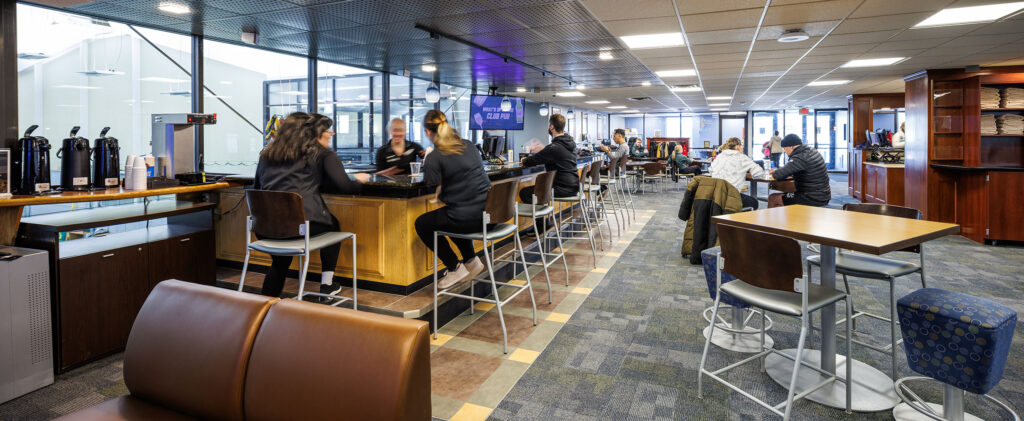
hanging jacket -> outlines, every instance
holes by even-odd
[[[678,217],[686,223],[681,251],[681,255],[689,260],[690,264],[701,264],[701,251],[718,245],[717,231],[712,223],[712,216],[728,214],[738,212],[742,209],[742,201],[739,191],[726,180],[697,175],[689,184],[682,201],[679,211]]]

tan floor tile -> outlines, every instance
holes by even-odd
[[[449,421],[477,421],[486,420],[492,411],[492,408],[485,407],[468,403],[467,403],[454,414]]]
[[[509,360],[515,361],[527,364],[532,364],[538,356],[539,356],[540,352],[526,349],[522,348],[518,348],[509,355]]]
[[[435,393],[431,393],[432,417],[438,418],[446,420],[451,418],[454,414],[460,410],[465,403],[464,401],[454,399],[439,395]]]
[[[504,362],[495,372],[466,403],[479,405],[483,407],[496,407],[526,371],[531,364],[510,360]]]
[[[572,293],[577,294],[589,295],[592,292],[592,288],[589,288],[577,287],[572,290]]]
[[[445,334],[439,332],[437,335],[437,339],[434,339],[434,335],[430,335],[430,345],[435,346],[442,346],[450,340],[454,336]]]
[[[562,302],[568,294],[565,290],[552,289],[551,294],[551,303],[548,303],[548,292],[546,288],[535,288],[534,292],[537,311],[546,311],[550,312]],[[528,292],[524,292],[514,298],[508,305],[524,309],[532,309]]]
[[[431,354],[431,391],[436,394],[459,400],[466,401],[497,369],[503,361],[502,359],[458,350],[446,347],[442,348]]]
[[[462,351],[503,359],[507,358],[508,354],[505,354],[501,344],[476,340],[463,337],[456,336],[446,343],[445,347]],[[515,349],[510,347],[509,352]]]
[[[485,314],[476,322],[462,330],[457,336],[465,338],[494,343],[498,344],[502,344],[503,336],[499,318],[496,311],[492,311]],[[523,317],[510,314],[505,314],[504,319],[508,337],[507,342],[509,349],[516,347],[535,329],[532,318]]]
[[[564,323],[568,321],[572,314],[558,313],[550,313],[545,320],[552,321],[560,323]]]
[[[519,346],[520,349],[541,350],[545,349],[550,342],[561,329],[565,325],[561,323],[542,321],[534,330],[534,332],[525,340]]]

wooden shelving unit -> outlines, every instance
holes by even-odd
[[[1024,241],[1024,226],[1017,207],[1024,199],[1024,134],[980,134],[981,115],[986,114],[1020,114],[1024,108],[981,108],[981,87],[1024,87],[1024,66],[983,68],[979,73],[966,73],[961,69],[926,70],[906,77],[907,103],[906,201],[908,206],[920,209],[928,220],[960,223],[962,235],[978,242],[1001,240]]]

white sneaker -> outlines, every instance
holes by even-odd
[[[469,272],[464,264],[458,263],[456,270],[449,270],[447,274],[443,278],[438,281],[438,289],[447,289],[465,279],[469,276]]]
[[[478,257],[474,257],[469,263],[465,264],[466,267],[469,272],[469,279],[473,279],[482,273],[486,271],[486,267],[483,263]]]

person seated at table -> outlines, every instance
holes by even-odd
[[[689,157],[684,153],[682,145],[676,145],[669,157],[669,162],[676,167],[677,174],[688,174],[701,175],[701,166],[697,164]]]
[[[551,142],[540,150],[535,152],[531,155],[523,158],[521,162],[524,167],[539,165],[544,165],[546,171],[552,171],[556,172],[553,184],[553,197],[568,197],[578,194],[579,184],[579,177],[577,171],[577,163],[576,144],[571,136],[565,133],[566,118],[560,114],[552,114],[549,118],[548,134],[552,137]],[[520,190],[519,197],[523,203],[533,203],[534,187],[529,186]],[[537,227],[543,227],[542,219],[536,219]]]
[[[433,250],[435,231],[462,233],[480,232],[483,223],[482,216],[490,187],[490,181],[483,167],[482,157],[472,143],[463,139],[450,125],[444,113],[437,110],[429,110],[424,117],[423,124],[426,135],[437,148],[424,159],[422,171],[425,185],[440,185],[439,199],[446,206],[420,215],[414,223],[417,234],[426,247],[434,252],[447,269],[445,274],[438,281],[438,288],[446,289],[469,277],[476,276],[486,268],[476,255],[472,240],[451,238],[462,256],[460,261],[446,239],[438,238],[437,250]]]
[[[780,198],[784,206],[796,204],[821,207],[827,205],[831,198],[830,182],[827,172],[827,168],[822,155],[815,150],[803,144],[801,138],[795,134],[788,134],[782,140],[781,144],[786,154],[789,158],[789,162],[781,168],[771,171],[773,180],[793,179],[796,191],[792,193],[779,193],[773,194],[770,203],[777,203]]]
[[[643,158],[649,156],[647,150],[639,139],[634,138],[633,146],[631,152],[631,156],[637,158]]]
[[[755,163],[750,157],[743,153],[743,141],[735,137],[731,137],[718,149],[718,153],[710,165],[710,177],[724,179],[737,188],[741,193],[742,204],[744,208],[759,208],[758,200],[750,194],[746,194],[748,181],[746,177],[748,173],[754,178],[764,178],[766,174],[763,168]]]
[[[323,115],[295,112],[286,117],[281,124],[274,139],[261,151],[254,179],[253,189],[295,192],[301,195],[311,237],[325,232],[340,231],[339,222],[328,209],[321,193],[325,192],[347,194],[354,194],[360,190],[360,184],[369,181],[369,176],[363,172],[355,174],[352,180],[346,172],[343,163],[331,148],[331,140],[334,135],[332,119]],[[293,256],[272,255],[271,269],[263,281],[261,295],[279,297],[282,292],[287,272]],[[334,272],[340,252],[340,243],[320,249],[321,273],[321,294],[337,294],[341,289],[341,284],[332,287]]]
[[[406,124],[404,120],[400,118],[393,118],[389,124],[389,130],[391,137],[390,142],[381,146],[376,153],[376,170],[381,171],[394,169],[398,173],[410,173],[410,163],[415,162],[416,159],[425,157],[428,152],[420,144],[406,140]]]
[[[906,141],[905,128],[905,123],[901,123],[900,126],[899,131],[892,135],[891,143],[893,148],[904,149]]]

